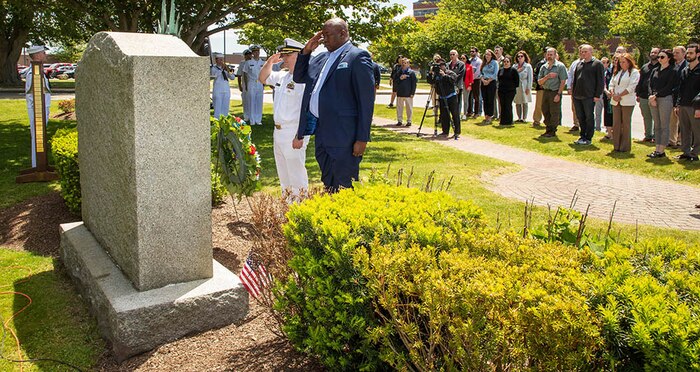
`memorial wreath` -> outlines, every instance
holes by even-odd
[[[252,141],[251,136],[252,128],[239,117],[230,115],[222,116],[218,119],[211,118],[212,128],[212,146],[216,151],[217,170],[220,174],[222,181],[231,195],[235,195],[239,201],[244,196],[250,196],[255,191],[260,189],[260,183],[259,178],[261,170],[261,160],[256,148]]]

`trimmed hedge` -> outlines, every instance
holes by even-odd
[[[80,177],[78,153],[78,133],[76,128],[71,129],[59,129],[50,140],[51,151],[55,164],[56,171],[60,175],[61,195],[70,211],[77,215],[81,215],[81,200]]]
[[[663,240],[625,246],[615,243],[604,253],[564,244],[564,237],[553,237],[551,242],[487,228],[479,209],[469,202],[456,200],[447,195],[385,185],[359,185],[354,189],[317,197],[291,207],[284,230],[294,256],[288,263],[295,273],[277,283],[275,309],[284,320],[283,329],[295,347],[316,356],[331,370],[370,370],[394,368],[401,370],[581,370],[600,369],[698,370],[700,350],[700,248]]]
[[[75,214],[80,215],[81,211],[81,199],[80,178],[78,154],[78,133],[76,128],[71,129],[59,129],[51,139],[51,149],[57,172],[60,176],[61,194],[70,211]],[[217,205],[222,202],[227,192],[213,164],[211,164],[211,177],[212,205]]]

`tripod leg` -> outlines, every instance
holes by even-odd
[[[421,130],[428,110],[431,102],[432,95],[434,91],[434,87],[431,86],[431,90],[429,95],[427,99],[423,115],[418,129],[417,136],[418,137],[420,137]]]

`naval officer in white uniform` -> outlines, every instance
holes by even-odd
[[[32,167],[36,167],[36,148],[34,114],[34,102],[33,95],[31,91],[33,77],[32,74],[32,68],[29,68],[25,76],[26,81],[25,86],[25,95],[30,124],[31,140],[31,157]],[[33,62],[43,63],[46,57],[46,47],[42,45],[35,45],[27,49],[27,53],[28,53]],[[45,74],[43,74],[43,65],[41,68],[44,81],[44,85],[46,89],[44,92],[45,102],[45,120],[48,124],[49,111],[51,96],[49,81]]]
[[[212,94],[214,110],[214,118],[219,119],[221,115],[228,116],[229,112],[231,95],[229,81],[235,77],[232,72],[224,62],[224,56],[220,53],[214,53],[215,65],[211,66],[210,75],[214,80]]]
[[[252,53],[252,57],[250,60],[243,62],[242,73],[246,75],[248,84],[247,87],[250,112],[249,113],[250,125],[262,125],[262,111],[264,86],[259,80],[259,75],[264,63],[260,58],[260,47],[257,45],[251,45],[249,49]]]
[[[299,123],[301,106],[305,85],[293,82],[293,73],[298,53],[305,45],[292,39],[287,38],[279,53],[275,54],[268,58],[259,75],[259,82],[275,87],[275,98],[273,103],[275,128],[273,135],[274,153],[277,171],[283,194],[289,202],[298,201],[308,189],[308,175],[305,167],[306,151],[310,136],[305,136],[303,140],[296,140],[296,134]],[[283,62],[282,71],[272,71],[274,65],[281,61]],[[300,149],[294,149],[292,144],[295,140],[304,142]]]
[[[239,65],[236,71],[236,75],[241,96],[243,111],[243,118],[246,123],[250,123],[249,118],[250,120],[249,111],[250,113],[249,100],[249,96],[247,88],[247,76],[243,74],[243,67],[245,63],[251,59],[252,54],[248,48],[243,51],[244,60]]]

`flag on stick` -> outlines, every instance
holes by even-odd
[[[267,272],[263,264],[255,259],[252,252],[250,252],[246,260],[243,268],[241,272],[240,277],[242,284],[252,297],[258,299],[263,294],[263,290],[269,287],[271,281],[271,277]]]

